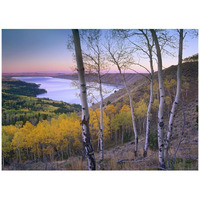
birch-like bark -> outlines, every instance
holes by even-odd
[[[102,161],[104,157],[104,149],[103,130],[103,93],[101,77],[101,71],[106,69],[106,66],[104,62],[102,61],[105,60],[101,57],[102,53],[102,48],[100,42],[100,30],[89,30],[89,36],[86,30],[85,34],[84,37],[83,37],[86,43],[87,49],[88,47],[88,53],[87,50],[84,52],[83,53],[85,59],[85,63],[91,71],[95,71],[95,73],[97,73],[99,87],[100,103],[100,111],[99,130],[100,158]]]
[[[146,134],[145,141],[144,152],[143,156],[146,157],[147,155],[148,146],[149,142],[150,128],[150,119],[152,107],[153,101],[153,88],[154,74],[153,63],[152,54],[152,50],[149,43],[148,38],[147,39],[149,52],[150,66],[151,70],[151,74],[150,91],[150,96],[148,108],[147,112],[146,129]]]
[[[159,156],[159,163],[162,168],[165,168],[164,157],[164,117],[163,119],[165,101],[165,96],[163,80],[162,69],[162,60],[160,47],[156,33],[154,29],[149,30],[151,31],[152,37],[155,43],[157,55],[158,63],[158,73],[159,91],[159,102],[158,119],[158,138]]]
[[[150,88],[150,92],[149,103],[147,111],[147,116],[146,131],[145,143],[144,148],[144,157],[148,156],[147,155],[147,152],[149,144],[149,139],[150,129],[150,125],[151,121],[150,123],[151,110],[153,102],[153,79],[151,79]]]
[[[151,79],[150,86],[150,96],[148,108],[147,113],[146,129],[146,134],[145,141],[144,152],[143,156],[145,157],[147,156],[147,152],[149,143],[150,127],[150,120],[151,112],[153,101],[153,79]]]
[[[98,72],[99,85],[100,99],[100,157],[102,161],[104,158],[104,148],[103,133],[103,101],[102,86],[100,73],[100,69]]]
[[[122,74],[120,67],[117,65],[119,71],[122,78],[123,78],[123,82],[127,92],[129,99],[131,111],[132,123],[135,136],[135,146],[134,150],[135,156],[137,156],[138,148],[138,135],[136,127],[135,117],[134,112],[133,102],[131,94],[126,82],[124,74]]]
[[[86,88],[85,73],[83,63],[81,48],[80,41],[79,32],[77,29],[73,29],[72,31],[74,40],[75,49],[77,65],[78,76],[79,80],[80,92],[80,96],[82,108],[82,134],[83,144],[88,162],[88,170],[95,170],[95,160],[93,148],[90,141],[89,122],[89,112],[87,100],[87,93]]]
[[[178,58],[177,75],[177,86],[175,99],[172,106],[169,119],[168,130],[167,136],[165,144],[165,158],[168,159],[168,151],[170,143],[171,135],[172,137],[173,123],[177,106],[178,105],[181,93],[182,75],[182,71],[181,67],[182,63],[183,45],[183,38],[184,40],[183,33],[183,29],[180,29],[179,34],[179,53]]]

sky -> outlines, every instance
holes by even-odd
[[[2,56],[3,64],[2,71],[5,72],[68,72],[72,64],[71,52],[67,48],[67,40],[70,30],[65,30],[51,29],[53,30],[41,29],[37,30],[31,29],[7,30],[3,29],[2,32]]]
[[[69,36],[71,33],[71,29],[2,29],[2,72],[5,73],[40,72],[53,72],[68,73],[72,72],[72,69],[75,64],[72,56],[72,52],[67,49],[67,43]],[[184,45],[183,58],[190,56],[198,52],[198,38],[193,39],[188,35],[186,38]],[[163,66],[168,67],[171,65],[177,64],[177,58],[163,56]],[[136,70],[140,72],[145,72],[140,68],[136,66]],[[148,61],[147,60],[143,61],[144,65],[148,66]],[[117,70],[114,68],[112,66],[110,72],[114,72]]]

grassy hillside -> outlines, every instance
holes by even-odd
[[[185,102],[189,102],[198,98],[198,62],[186,62],[182,64],[182,74],[185,78],[186,76],[187,81],[190,85],[190,89],[188,89],[187,98],[185,98]],[[129,84],[129,87],[132,93],[133,99],[133,100],[137,102],[142,96],[145,92],[149,93],[149,91],[147,87],[149,85],[149,81],[147,78],[143,77],[135,82]],[[116,103],[121,102],[128,104],[128,97],[126,93],[126,90],[127,89],[123,88],[118,91],[112,94],[104,100],[106,106],[107,102],[108,102],[116,104]],[[176,74],[177,66],[172,66],[163,70],[163,74],[164,78],[168,76],[170,76],[174,79],[176,79]],[[99,104],[97,104],[92,107],[95,108],[95,109],[99,107]],[[155,79],[157,79],[157,73],[155,73]]]
[[[182,68],[182,74],[184,78],[183,83],[188,83],[188,87],[182,89],[181,101],[177,109],[177,113],[174,120],[174,126],[170,153],[171,157],[175,151],[181,135],[182,130],[184,132],[183,136],[183,140],[181,144],[180,148],[177,154],[177,158],[176,169],[198,169],[198,61],[191,62],[193,61],[183,63]],[[142,159],[143,148],[144,144],[144,138],[145,134],[143,133],[139,135],[139,157],[138,159],[139,163],[132,161],[133,155],[132,151],[134,147],[128,144],[120,146],[115,150],[115,156],[113,156],[113,149],[107,151],[105,156],[109,161],[106,168],[108,169],[112,168],[113,158],[115,161],[115,167],[118,169],[143,169],[150,168],[156,165],[158,166],[157,156],[157,152],[151,151],[149,152],[153,154],[150,158],[146,158],[150,161],[148,162]],[[133,95],[133,99],[136,103],[144,97],[144,93],[148,93],[148,86],[149,82],[146,78],[142,78],[129,86]],[[122,106],[129,103],[128,97],[124,88],[123,88],[105,99],[105,106],[107,102],[109,102],[115,105]],[[176,80],[176,74],[177,66],[171,66],[163,71],[164,78],[169,77]],[[152,112],[152,120],[151,133],[156,132],[157,126],[157,112]],[[171,108],[171,103],[165,107],[165,117],[164,115],[165,123],[165,135],[168,128],[168,113]],[[127,163],[122,165],[117,165],[117,161],[125,158],[130,160]],[[97,104],[93,106],[93,110],[100,106]],[[185,115],[185,123],[184,120],[184,113]],[[166,95],[169,93],[166,91]]]

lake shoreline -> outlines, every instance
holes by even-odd
[[[3,72],[2,77],[48,77],[65,79],[72,80],[78,80],[78,75],[76,74],[55,73],[4,73]],[[103,76],[102,77],[102,83],[121,88],[125,86],[122,83],[123,81],[120,74],[118,73],[108,73]],[[138,74],[136,73],[125,73],[125,78],[127,82],[127,84],[129,84],[133,83],[142,78],[145,73]],[[96,75],[94,74],[86,74],[86,81],[89,82],[98,82],[98,79]]]
[[[35,97],[40,98],[46,98],[51,99],[55,101],[62,101],[71,104],[81,104],[79,96],[80,90],[73,84],[73,80],[64,78],[60,78],[48,76],[49,77],[39,76],[14,76],[16,77],[12,77],[12,79],[18,80],[29,83],[33,83],[39,86],[40,89],[43,89],[47,91],[42,94],[39,94]],[[88,89],[89,94],[93,94],[95,96],[88,96],[90,104],[92,105],[98,103],[100,99],[98,90],[94,88],[98,87],[93,81],[93,86]],[[109,96],[114,92],[118,91],[119,87],[114,86],[110,84],[104,83],[102,83],[103,87],[105,90],[104,96],[105,98]]]

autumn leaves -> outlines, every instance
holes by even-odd
[[[8,126],[3,126],[3,131],[2,135],[3,141],[3,146],[2,150],[4,154],[4,158],[12,160],[22,161],[27,160],[33,160],[37,161],[41,160],[44,161],[46,160],[63,159],[63,155],[66,158],[80,150],[82,145],[80,138],[80,133],[81,129],[79,116],[75,114],[68,115],[62,114],[56,119],[52,118],[51,121],[44,120],[40,122],[35,126],[28,122],[22,127],[18,128],[12,125]]]
[[[50,121],[44,120],[40,122],[35,126],[28,122],[22,127],[18,127],[13,125],[7,126],[3,126],[2,133],[2,149],[5,160],[12,160],[23,161],[27,160],[44,161],[62,160],[74,155],[82,155],[82,145],[80,116],[74,113],[72,114],[63,114],[56,118],[52,118]],[[128,135],[133,138],[132,132],[130,107],[127,105],[116,104],[118,105],[109,104],[104,110],[103,114],[104,122],[104,140],[106,148],[110,144],[114,143],[115,145],[124,143]],[[100,151],[99,144],[99,131],[100,109],[92,110],[90,107],[89,111],[90,115],[90,125],[89,125],[91,137],[91,142],[96,152]],[[136,116],[144,120],[146,106],[143,106],[142,101],[135,104]],[[142,112],[144,116],[140,116]]]

